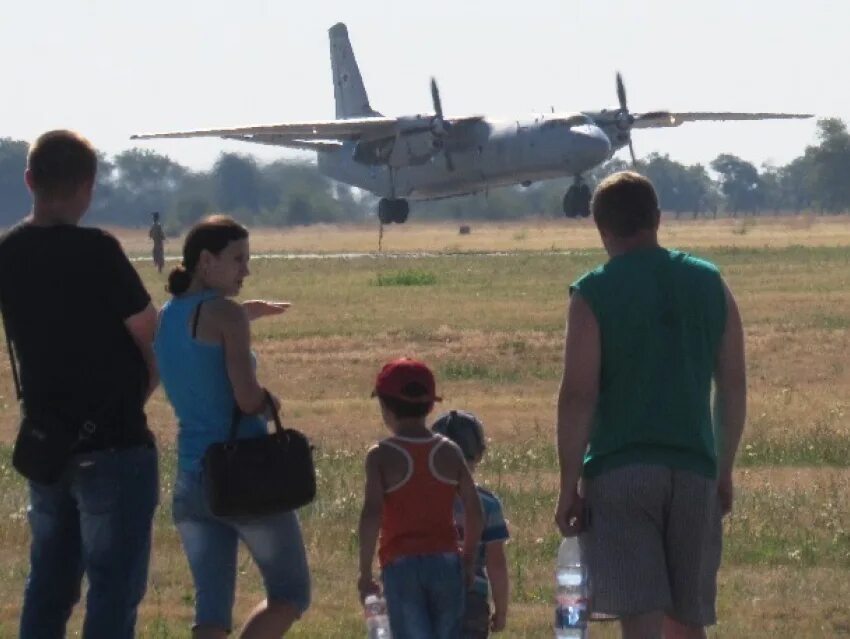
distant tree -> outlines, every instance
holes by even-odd
[[[5,138],[0,138],[0,225],[8,226],[16,222],[25,216],[31,205],[31,198],[24,182],[24,174],[28,149],[27,142]]]
[[[661,209],[674,212],[677,218],[684,212],[690,212],[695,217],[711,208],[714,185],[704,166],[699,164],[687,166],[670,159],[668,155],[653,153],[640,163],[639,170],[651,180],[657,191]]]
[[[114,157],[114,168],[117,172],[117,178],[122,188],[129,192],[132,196],[139,196],[151,191],[168,192],[173,192],[177,190],[187,173],[187,169],[164,155],[148,150],[133,148]]]
[[[588,172],[586,176],[591,186],[594,186],[613,173],[629,170],[635,170],[631,163],[619,158],[610,158],[610,159]]]
[[[134,148],[114,156],[112,163],[102,162],[99,171],[99,189],[102,185],[105,192],[103,197],[95,196],[97,204],[91,219],[97,222],[106,221],[126,225],[148,225],[150,213],[156,211],[164,212],[169,210],[175,194],[180,188],[188,172],[186,168],[167,157],[149,150]]]
[[[769,163],[764,163],[759,174],[760,180],[761,202],[762,208],[766,211],[778,212],[787,208],[782,190],[782,176],[781,169]]]
[[[222,153],[212,169],[212,179],[215,203],[220,210],[227,213],[233,213],[239,210],[244,210],[250,213],[257,213],[260,208],[260,190],[261,182],[260,173],[255,159],[249,156],[230,153]]]
[[[804,154],[778,170],[780,198],[783,208],[797,213],[811,208],[814,204],[815,200],[813,159],[808,151]]]
[[[721,189],[725,197],[727,206],[735,217],[739,211],[754,213],[758,212],[762,205],[763,193],[761,189],[761,178],[758,171],[754,165],[734,155],[728,154],[722,154],[711,162],[711,168],[720,175]]]
[[[818,121],[818,130],[819,145],[807,148],[805,156],[811,168],[811,183],[813,199],[826,211],[839,212],[850,209],[850,138],[845,123],[836,117]]]

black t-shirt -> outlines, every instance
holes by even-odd
[[[106,231],[69,225],[43,226],[22,223],[9,230],[0,240],[0,298],[7,328],[17,354],[26,409],[37,411],[46,407],[76,426],[89,419],[97,423],[98,431],[82,450],[141,443],[150,439],[143,408],[148,379],[147,368],[141,353],[124,325],[124,320],[142,311],[150,303],[150,297],[117,240]]]

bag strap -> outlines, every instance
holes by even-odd
[[[278,411],[268,390],[263,388],[265,403],[268,408],[274,422],[276,434],[282,435],[284,432]],[[239,407],[238,403],[234,400],[234,406],[229,439],[232,442],[236,440],[237,430],[243,414]]]
[[[8,329],[5,312],[2,306],[2,302],[0,302],[0,315],[2,315],[3,326],[11,368],[17,399],[21,400],[23,395],[18,372],[16,358],[10,335]]]
[[[193,339],[196,339],[197,330],[200,316],[201,306],[207,300],[201,300],[197,305],[195,309],[194,314],[192,326],[192,330],[191,334]]]

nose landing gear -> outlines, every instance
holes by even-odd
[[[404,199],[400,199],[380,198],[378,206],[378,217],[381,224],[389,224],[393,222],[401,224],[407,221],[409,214],[409,203]]]
[[[576,176],[574,184],[570,186],[565,195],[563,201],[563,212],[568,218],[588,217],[590,214],[591,191],[588,185],[578,176]]]

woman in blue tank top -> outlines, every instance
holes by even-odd
[[[184,242],[182,263],[169,274],[168,289],[173,296],[162,308],[154,346],[163,386],[178,419],[178,470],[173,495],[173,517],[190,564],[196,591],[194,639],[224,639],[232,629],[232,611],[235,589],[237,546],[240,539],[246,544],[264,579],[268,596],[250,615],[240,635],[244,639],[280,638],[308,607],[310,594],[309,572],[298,519],[293,511],[254,519],[229,519],[212,516],[206,503],[201,480],[201,460],[209,444],[227,440],[235,404],[243,412],[237,435],[244,438],[265,435],[267,409],[264,390],[256,378],[255,359],[250,347],[250,319],[283,312],[289,304],[254,301],[240,304],[230,298],[238,294],[248,271],[249,250],[247,230],[227,216],[211,216],[193,226]]]

